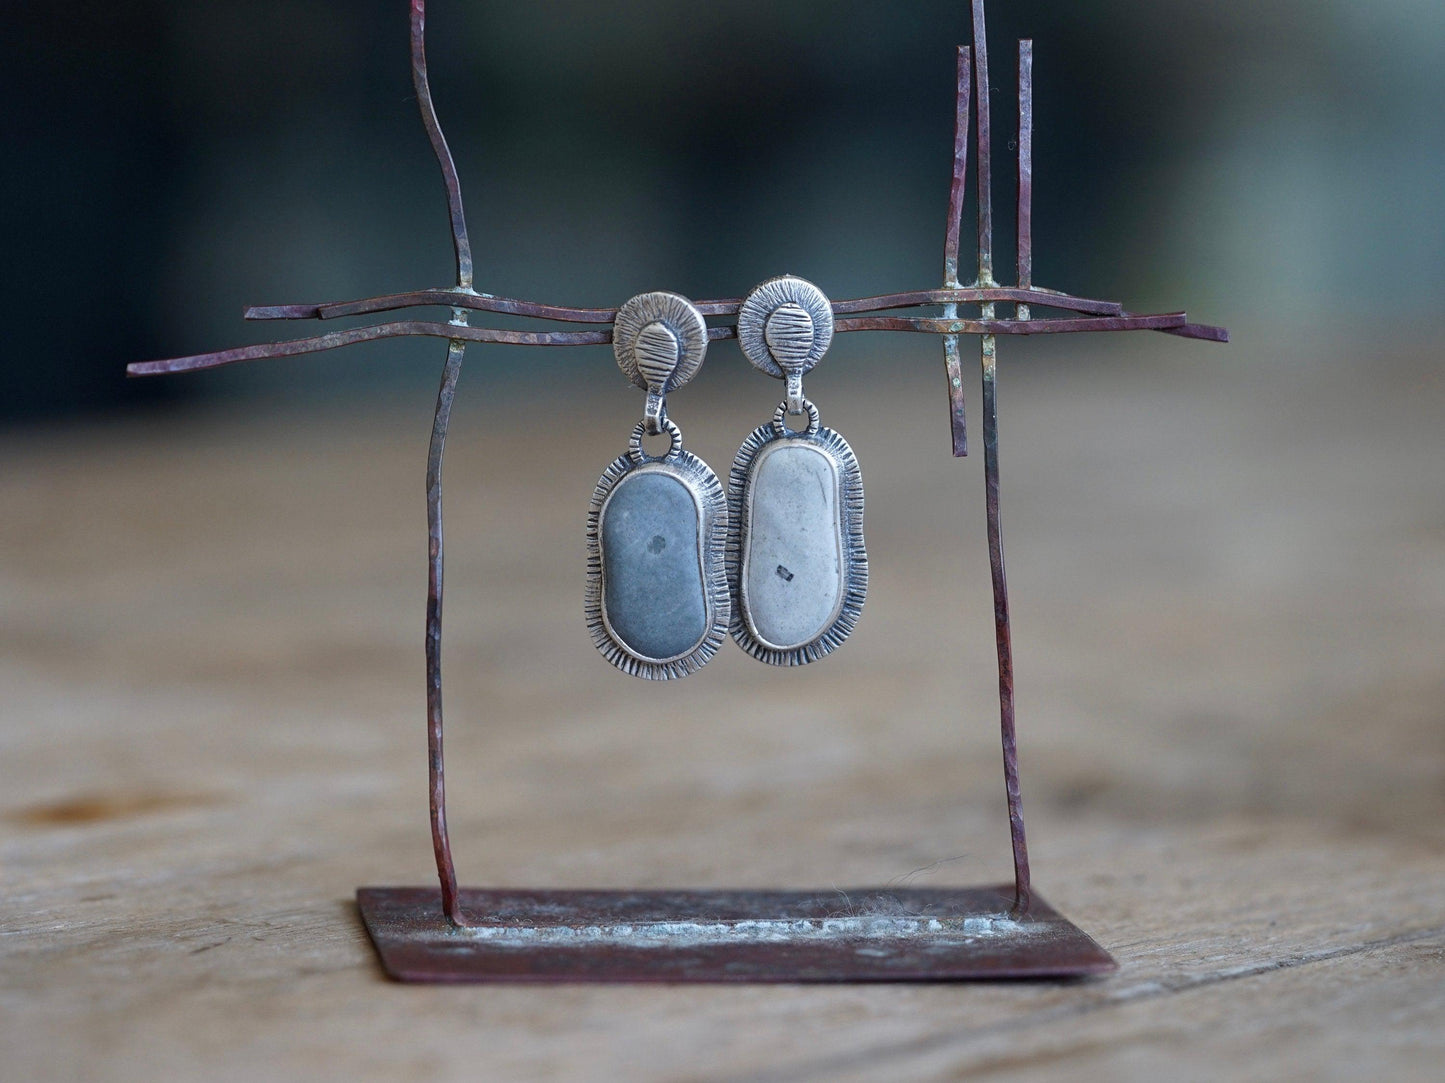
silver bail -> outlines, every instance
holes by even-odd
[[[798,415],[806,412],[806,401],[803,391],[803,370],[799,368],[789,368],[785,370],[787,412],[791,415]]]
[[[658,435],[662,430],[662,425],[666,420],[666,397],[664,392],[649,389],[644,407],[643,422],[645,432],[649,435]]]

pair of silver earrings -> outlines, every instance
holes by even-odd
[[[800,666],[828,654],[846,639],[858,621],[867,591],[868,568],[862,528],[863,492],[860,468],[850,446],[838,433],[820,425],[818,408],[804,396],[802,377],[820,361],[832,341],[833,319],[830,301],[815,285],[794,276],[781,276],[760,284],[742,301],[737,324],[741,349],[756,369],[786,382],[786,396],[769,421],[747,437],[733,462],[727,493],[706,463],[683,449],[680,430],[667,414],[666,396],[696,376],[705,355],[709,333],[699,309],[678,294],[659,292],[636,296],[620,308],[614,324],[614,352],[621,370],[647,394],[643,416],[632,432],[628,450],[604,470],[594,493],[588,517],[588,579],[585,608],[591,638],[609,662],[626,673],[653,680],[688,676],[712,658],[728,633],[751,656],[773,665]],[[643,450],[643,436],[663,434],[671,439],[668,451],[653,457]],[[799,429],[788,428],[788,418],[807,418]]]

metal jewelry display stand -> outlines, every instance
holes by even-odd
[[[444,779],[441,656],[443,583],[442,458],[454,395],[466,345],[476,342],[555,346],[610,343],[616,309],[578,308],[502,298],[474,291],[472,261],[458,177],[429,93],[424,42],[424,0],[411,0],[411,61],[420,112],[445,182],[457,268],[456,286],[336,303],[249,308],[247,319],[324,319],[427,306],[450,307],[450,322],[393,321],[314,337],[128,366],[130,376],[185,372],[245,361],[315,352],[382,338],[431,335],[448,341],[427,463],[429,582],[426,615],[427,724],[431,829],[441,888],[361,888],[359,908],[388,975],[408,981],[876,981],[1079,976],[1114,970],[1110,955],[1032,892],[1018,771],[1008,599],[1000,528],[996,378],[997,336],[1147,330],[1218,342],[1228,341],[1225,329],[1188,323],[1183,312],[1137,316],[1114,304],[1036,287],[1032,281],[1032,42],[1019,41],[1017,283],[1001,286],[993,278],[989,87],[983,0],[972,0],[973,46],[958,48],[955,140],[942,287],[834,302],[835,330],[921,332],[943,336],[954,456],[967,454],[960,334],[980,336],[984,473],[998,666],[1004,775],[1014,868],[1012,884],[966,889],[865,889],[846,892],[852,904],[840,911],[839,892],[459,890],[447,833]],[[971,97],[976,102],[977,278],[967,286],[959,280],[959,250],[966,181]],[[518,331],[469,326],[472,310],[596,326],[583,331]],[[739,299],[698,302],[703,316],[737,318]],[[882,315],[878,312],[941,305],[939,317]],[[736,337],[735,324],[708,327],[709,339]],[[979,305],[979,318],[960,318],[958,305]],[[1034,319],[1035,306],[1073,315]],[[999,302],[1015,306],[1012,319],[996,315]]]

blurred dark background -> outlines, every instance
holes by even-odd
[[[403,0],[227,0],[188,4],[140,2],[27,4],[9,14],[0,73],[7,84],[0,212],[5,238],[0,414],[7,421],[250,397],[340,397],[435,384],[438,344],[394,341],[298,361],[269,362],[176,380],[125,381],[124,363],[309,332],[307,325],[243,325],[242,305],[339,299],[450,282],[450,254],[442,191],[412,98]],[[839,298],[939,282],[951,143],[953,46],[970,38],[966,3],[826,3],[462,3],[435,0],[429,13],[433,89],[462,174],[481,290],[560,303],[616,304],[640,289],[670,288],[695,297],[734,296],[774,272],[804,273]],[[1388,309],[1404,327],[1429,319],[1445,299],[1445,225],[1437,182],[1445,157],[1445,6],[1433,0],[1100,1],[1081,5],[1019,0],[990,5],[1000,277],[1011,273],[1014,39],[1036,37],[1036,282],[1149,310],[1187,306],[1192,317],[1264,334]],[[591,364],[606,353],[570,350],[564,364]]]

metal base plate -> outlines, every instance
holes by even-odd
[[[1008,917],[1014,889],[1005,887],[796,891],[627,891],[462,889],[462,907],[471,925],[459,929],[445,920],[436,888],[359,888],[359,911],[389,977],[408,982],[871,982],[1079,977],[1114,971],[1115,960],[1088,936],[1034,895],[1030,914],[1017,920]]]

